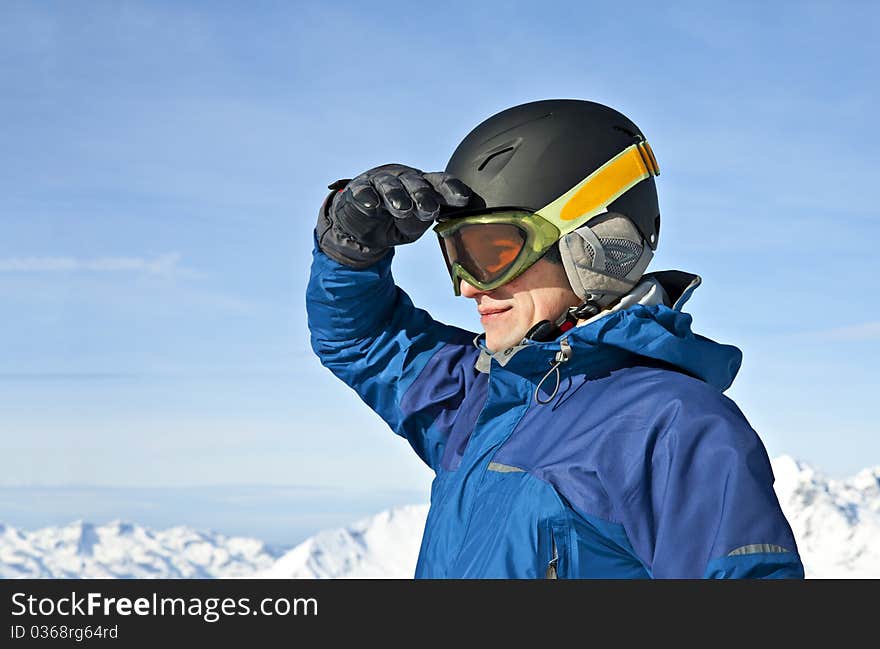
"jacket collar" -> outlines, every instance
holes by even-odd
[[[632,291],[618,301],[615,305],[580,323],[579,327],[591,324],[615,312],[630,308],[636,304],[650,305],[655,304],[665,304],[678,312],[702,281],[699,276],[681,271],[671,270],[645,274]],[[485,346],[485,333],[476,336],[473,343],[481,352],[475,365],[476,369],[483,373],[488,373],[493,359],[503,368],[519,352],[540,343],[525,339],[518,345],[499,352],[492,352]],[[554,351],[558,344],[552,343]]]
[[[544,342],[525,340],[519,345],[494,354],[485,347],[485,334],[478,335],[473,342],[481,351],[475,369],[488,373],[494,362],[511,372],[532,380],[543,375],[561,350],[560,340],[566,339],[573,353],[559,368],[563,374],[606,372],[641,357],[672,366],[725,390],[732,382],[741,364],[741,352],[733,346],[720,344],[691,332],[691,315],[682,312],[682,308],[702,281],[699,276],[681,271],[661,271],[645,275],[636,287],[613,308],[607,309],[579,326],[560,335],[556,340]]]

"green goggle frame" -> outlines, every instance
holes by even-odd
[[[539,259],[560,237],[560,230],[551,223],[535,213],[518,210],[505,210],[468,216],[439,223],[434,228],[439,240],[453,284],[455,295],[460,295],[460,280],[464,280],[476,288],[484,291],[493,290],[519,276]],[[492,225],[504,225],[516,227],[522,239],[521,248],[512,261],[490,279],[482,279],[465,267],[467,256],[457,235],[467,228],[474,226],[491,226],[485,230],[490,231]]]

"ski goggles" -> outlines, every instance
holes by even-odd
[[[536,212],[512,208],[451,218],[434,226],[453,285],[455,295],[460,295],[460,283],[463,279],[479,290],[490,291],[514,279],[532,265],[563,236],[583,225],[593,218],[608,211],[608,205],[641,181],[659,174],[659,167],[648,143],[640,139],[604,164],[564,194]]]
[[[435,228],[456,295],[460,295],[460,280],[464,280],[476,288],[486,291],[496,288],[512,280],[534,264],[560,237],[559,228],[534,213],[516,210],[506,210],[464,217],[440,223]]]

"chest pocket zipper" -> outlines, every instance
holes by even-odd
[[[560,579],[570,575],[571,567],[571,560],[569,548],[569,528],[567,522],[563,520],[557,520],[546,523],[549,539],[550,558],[546,565],[544,575],[544,579]]]
[[[552,526],[550,529],[550,546],[553,551],[553,556],[547,565],[547,569],[544,574],[544,579],[559,579],[559,549],[556,545],[556,536],[553,532]]]
[[[557,579],[558,575],[557,570],[559,558],[558,551],[554,535],[551,532],[551,537],[552,557],[546,568],[545,579]]]

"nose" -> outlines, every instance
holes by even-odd
[[[483,291],[473,286],[463,279],[461,279],[459,288],[461,296],[468,298],[474,298],[481,294],[486,293],[486,291]]]

